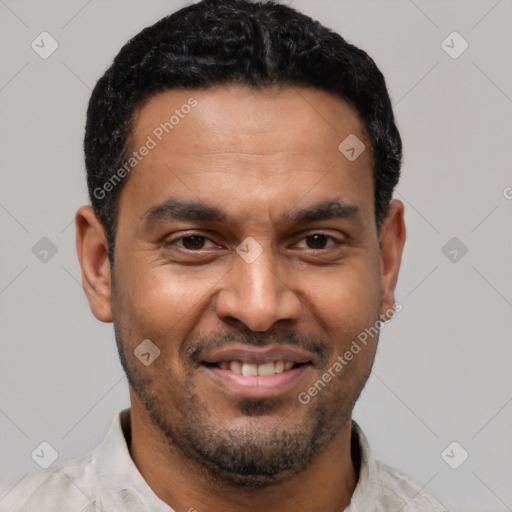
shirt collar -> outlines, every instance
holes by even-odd
[[[374,459],[367,439],[358,424],[352,419],[352,432],[351,436],[352,452],[358,451],[359,459],[359,471],[358,482],[354,491],[350,504],[343,512],[360,512],[372,509],[377,499],[378,480],[376,463]]]
[[[121,411],[116,415],[103,442],[98,446],[85,476],[85,482],[88,488],[94,490],[95,498],[100,509],[106,512],[110,510],[125,510],[129,512],[138,512],[142,510],[153,512],[174,512],[171,508],[156,495],[142,476],[130,455],[129,448],[131,437],[131,431],[130,408]]]

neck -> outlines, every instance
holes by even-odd
[[[341,512],[348,506],[357,483],[357,471],[351,457],[351,419],[349,418],[329,445],[310,466],[300,473],[279,484],[257,489],[236,489],[214,479],[193,461],[186,457],[165,439],[160,431],[152,423],[146,411],[136,401],[132,400],[131,417],[131,435],[130,454],[142,476],[157,496],[175,510],[208,510],[213,512],[231,510],[244,510],[244,512],[256,512],[272,510],[283,512],[296,512],[297,508],[317,512]]]

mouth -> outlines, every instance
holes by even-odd
[[[251,399],[275,398],[293,390],[314,365],[314,361],[310,354],[297,349],[286,349],[279,347],[261,349],[240,347],[235,349],[225,350],[206,356],[200,365],[211,379],[224,390],[236,395],[240,398]]]
[[[257,377],[269,377],[312,363],[309,361],[302,363],[296,363],[292,361],[284,361],[282,360],[270,361],[259,364],[234,360],[230,361],[221,361],[217,363],[213,363],[203,362],[204,365],[211,368],[216,368],[229,371],[238,375]]]

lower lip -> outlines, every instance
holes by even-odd
[[[271,398],[279,396],[286,392],[291,390],[310,368],[309,363],[298,367],[275,374],[272,376],[261,377],[257,376],[244,376],[233,372],[229,370],[202,365],[201,367],[214,379],[224,387],[243,398],[252,398],[254,399]]]

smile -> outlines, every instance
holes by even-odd
[[[292,361],[285,361],[279,360],[266,362],[262,364],[254,364],[247,362],[238,361],[222,361],[218,363],[210,363],[211,366],[232,372],[239,375],[248,376],[252,376],[267,377],[275,375],[299,366],[304,363],[295,363]]]
[[[312,368],[315,364],[315,355],[295,347],[276,346],[260,348],[235,345],[213,353],[205,354],[201,363],[200,367],[214,384],[219,386],[225,391],[245,399],[253,399],[276,398],[292,391]]]

